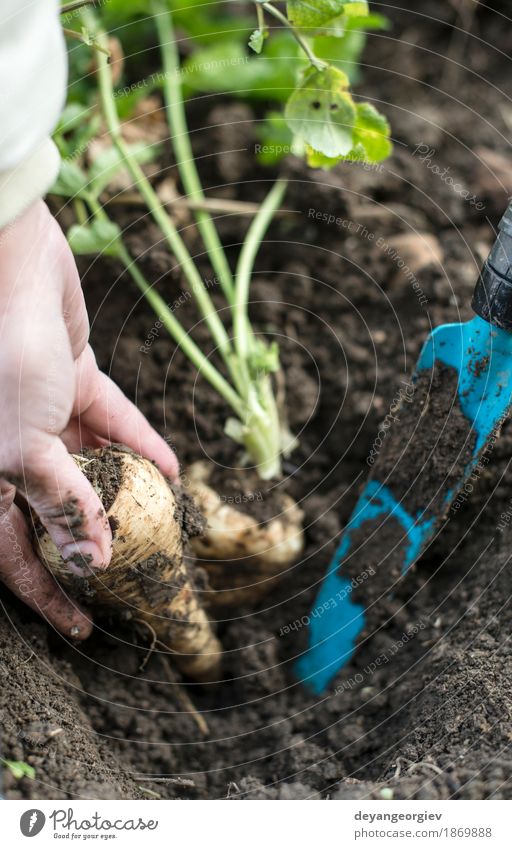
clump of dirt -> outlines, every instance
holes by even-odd
[[[475,152],[483,147],[510,162],[508,116],[499,95],[509,81],[510,32],[488,7],[480,5],[474,16],[470,72],[461,64],[468,44],[453,4],[426,0],[419,19],[414,9],[385,8],[395,29],[370,35],[371,67],[365,67],[364,92],[378,99],[391,121],[395,143],[393,158],[376,169],[345,165],[329,173],[309,171],[293,158],[286,167],[291,178],[285,206],[299,212],[275,221],[260,255],[251,290],[251,314],[258,331],[279,339],[292,426],[301,443],[286,467],[283,486],[306,512],[307,547],[303,559],[257,609],[242,608],[218,624],[225,651],[224,680],[213,687],[192,686],[164,675],[157,651],[149,658],[132,624],[100,619],[94,636],[80,647],[65,643],[3,589],[0,646],[5,666],[0,694],[4,757],[33,761],[37,780],[17,782],[7,773],[4,793],[10,798],[143,797],[146,791],[167,798],[510,798],[512,766],[509,696],[512,686],[512,656],[508,639],[512,624],[508,575],[512,528],[502,517],[510,514],[511,425],[506,423],[477,482],[419,563],[382,603],[382,622],[322,698],[314,699],[295,681],[294,668],[320,581],[365,480],[366,458],[401,380],[409,380],[422,342],[434,325],[469,318],[472,291],[507,200],[506,190],[479,183]],[[148,339],[155,317],[113,260],[81,266],[97,358],[175,448],[184,465],[207,455],[223,466],[237,466],[236,450],[223,434],[228,411],[162,331]],[[243,117],[251,180],[246,182],[240,157],[227,185],[212,154],[207,99],[189,106],[194,143],[208,192],[254,202],[263,198],[274,175],[253,162],[255,132]],[[149,276],[169,303],[179,303],[179,316],[200,346],[214,357],[208,332],[182,294],[184,283],[154,231],[127,209],[118,218]],[[397,261],[385,248],[391,238],[412,230],[434,235],[443,247],[444,262],[418,272],[422,298],[411,284],[397,282]],[[225,215],[218,222],[233,268],[247,223]],[[65,732],[49,738],[46,751],[32,751],[34,723],[58,722]],[[485,209],[453,189],[457,182],[472,190]],[[461,460],[470,441],[461,420],[458,433]],[[193,255],[202,255],[192,227],[186,229]],[[438,44],[438,54],[424,53],[422,43]],[[438,176],[449,167],[454,185]],[[204,262],[203,279],[212,280],[212,269]],[[225,126],[225,151],[241,145],[229,143]],[[208,732],[191,708],[200,711]]]

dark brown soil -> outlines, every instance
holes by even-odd
[[[300,621],[310,610],[323,573],[368,472],[366,460],[376,434],[404,380],[408,382],[424,336],[437,324],[469,318],[472,289],[510,191],[490,175],[480,151],[484,148],[511,165],[509,103],[500,91],[509,92],[512,30],[497,13],[480,4],[471,21],[461,20],[452,3],[425,0],[420,11],[388,9],[393,31],[369,37],[362,88],[390,115],[395,141],[394,156],[378,170],[349,165],[331,173],[311,172],[292,159],[285,167],[291,181],[285,205],[298,213],[275,222],[257,263],[251,312],[258,329],[279,341],[287,382],[290,423],[301,444],[286,467],[285,487],[306,513],[307,547],[303,560],[256,610],[242,609],[218,625],[226,652],[225,681],[209,687],[179,685],[165,674],[157,651],[140,671],[147,651],[130,624],[101,619],[93,637],[83,646],[67,644],[3,591],[1,620],[3,756],[33,763],[37,780],[16,782],[7,772],[4,791],[9,798],[144,797],[148,791],[166,798],[476,798],[510,798],[512,790],[511,715],[512,668],[509,557],[512,535],[509,521],[512,428],[506,423],[485,468],[421,561],[385,604],[387,625],[371,636],[322,698],[309,698],[293,678],[293,664],[306,636]],[[81,265],[97,358],[176,448],[183,464],[207,456],[229,469],[237,465],[236,453],[222,432],[228,412],[160,330],[146,354],[140,350],[156,320],[116,264],[97,261]],[[263,198],[272,175],[253,164],[254,129],[244,123],[244,142],[230,141],[229,126],[234,107],[218,98],[192,107],[195,144],[211,194],[254,201]],[[183,283],[153,227],[127,211],[119,216],[145,269],[171,304],[179,298]],[[396,236],[418,232],[436,236],[445,260],[424,265],[416,276],[424,297],[398,273],[396,260],[383,246]],[[218,221],[233,264],[244,227],[227,215]],[[204,347],[209,337],[185,298],[178,314]],[[446,169],[484,206],[477,207],[432,169]],[[32,735],[43,723],[63,729],[35,750]],[[215,152],[207,125],[218,124],[222,113],[224,151]],[[193,253],[201,252],[194,226],[183,223]],[[247,146],[247,168],[240,154],[228,173],[232,149]],[[201,711],[209,730],[197,723],[187,698]],[[413,448],[425,459],[425,444],[416,439]],[[329,214],[347,223],[327,224]],[[202,259],[205,279],[213,272]]]
[[[83,472],[99,495],[106,512],[112,507],[122,484],[123,466],[117,446],[92,450],[85,449],[81,455],[89,461],[84,467]],[[123,450],[123,446],[118,446]]]

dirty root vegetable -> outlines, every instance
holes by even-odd
[[[176,661],[182,671],[195,680],[208,680],[216,677],[220,663],[221,647],[199,602],[183,557],[183,544],[191,533],[197,533],[201,526],[196,517],[195,526],[189,497],[174,491],[152,463],[132,453],[114,447],[86,452],[85,456],[74,456],[76,463],[92,483],[104,504],[113,532],[113,553],[111,563],[105,572],[93,572],[84,564],[86,578],[77,578],[62,559],[47,533],[42,529],[36,540],[36,548],[41,559],[60,582],[73,591],[82,586],[93,606],[131,610],[133,618],[145,621],[176,656]]]
[[[207,571],[210,585],[214,591],[206,596],[206,602],[210,608],[224,608],[257,601],[269,592],[282,575],[296,562],[304,548],[304,535],[302,527],[303,513],[290,496],[283,494],[274,494],[272,515],[270,519],[260,520],[252,513],[253,503],[239,505],[222,499],[210,484],[213,467],[208,462],[200,461],[193,464],[187,471],[186,487],[208,522],[206,532],[191,540],[191,547],[201,566]]]

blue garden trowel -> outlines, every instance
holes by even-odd
[[[429,335],[420,354],[413,380],[381,444],[371,475],[359,498],[315,602],[308,624],[308,647],[296,665],[297,676],[315,693],[322,693],[336,673],[349,661],[359,643],[384,625],[394,585],[420,557],[463,487],[486,460],[485,452],[509,412],[512,401],[512,202],[500,223],[500,233],[481,272],[471,304],[476,314],[471,321],[440,326]]]

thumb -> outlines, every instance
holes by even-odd
[[[24,455],[21,480],[17,479],[15,483],[48,532],[64,560],[68,562],[72,571],[83,574],[90,568],[106,568],[110,562],[112,535],[103,505],[90,483],[81,472],[59,438],[46,433],[40,434],[31,441],[30,453]]]

